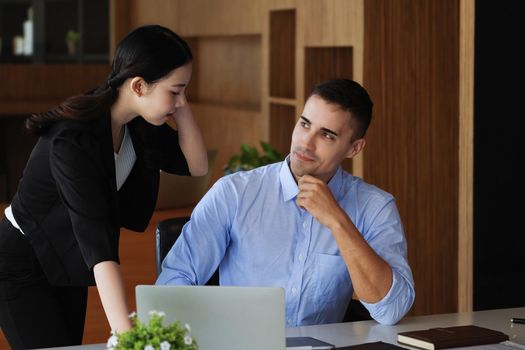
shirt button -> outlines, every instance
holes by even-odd
[[[303,261],[304,259],[304,258],[303,254],[299,254],[298,259],[300,260],[298,261]]]
[[[287,321],[290,326],[292,324],[292,320],[290,317]]]
[[[305,222],[307,221],[303,222],[303,228],[305,228],[306,230],[307,226],[307,222]]]
[[[297,292],[297,288],[295,287],[294,286],[291,290],[293,295],[294,294]]]

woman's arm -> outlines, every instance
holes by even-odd
[[[123,332],[133,328],[128,316],[129,313],[120,267],[115,261],[105,261],[99,263],[94,266],[94,273],[97,287],[103,307],[111,329],[119,332]]]
[[[207,174],[208,170],[208,165],[207,154],[202,135],[200,130],[196,123],[188,104],[186,101],[183,107],[178,108],[176,113],[174,116],[174,120],[177,126],[180,146],[187,162],[189,170],[192,176],[201,176]]]

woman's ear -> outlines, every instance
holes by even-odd
[[[136,96],[139,97],[143,96],[146,92],[147,87],[147,83],[145,81],[142,77],[136,77],[132,78],[129,84],[131,92]]]
[[[354,157],[362,151],[366,144],[366,143],[365,139],[361,138],[362,139],[358,139],[353,142],[349,150],[346,155],[346,158],[352,158]]]

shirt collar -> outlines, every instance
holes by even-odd
[[[283,195],[283,199],[285,202],[290,200],[296,197],[298,193],[298,187],[292,174],[289,165],[289,156],[287,156],[285,160],[282,162],[280,172],[280,181]]]
[[[289,164],[289,156],[287,156],[285,160],[282,162],[280,172],[280,181],[283,195],[283,199],[285,202],[290,200],[296,197],[298,193],[298,187],[294,177],[293,176]],[[340,165],[334,175],[327,184],[336,199],[339,200],[341,195],[342,195],[341,190],[343,179],[343,171]]]

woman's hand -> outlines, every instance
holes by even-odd
[[[180,107],[179,107],[174,115],[174,120],[177,126],[179,138],[179,143],[188,165],[191,176],[201,176],[207,174],[208,170],[208,166],[207,153],[201,132],[196,123],[190,108],[184,95],[184,104]]]

